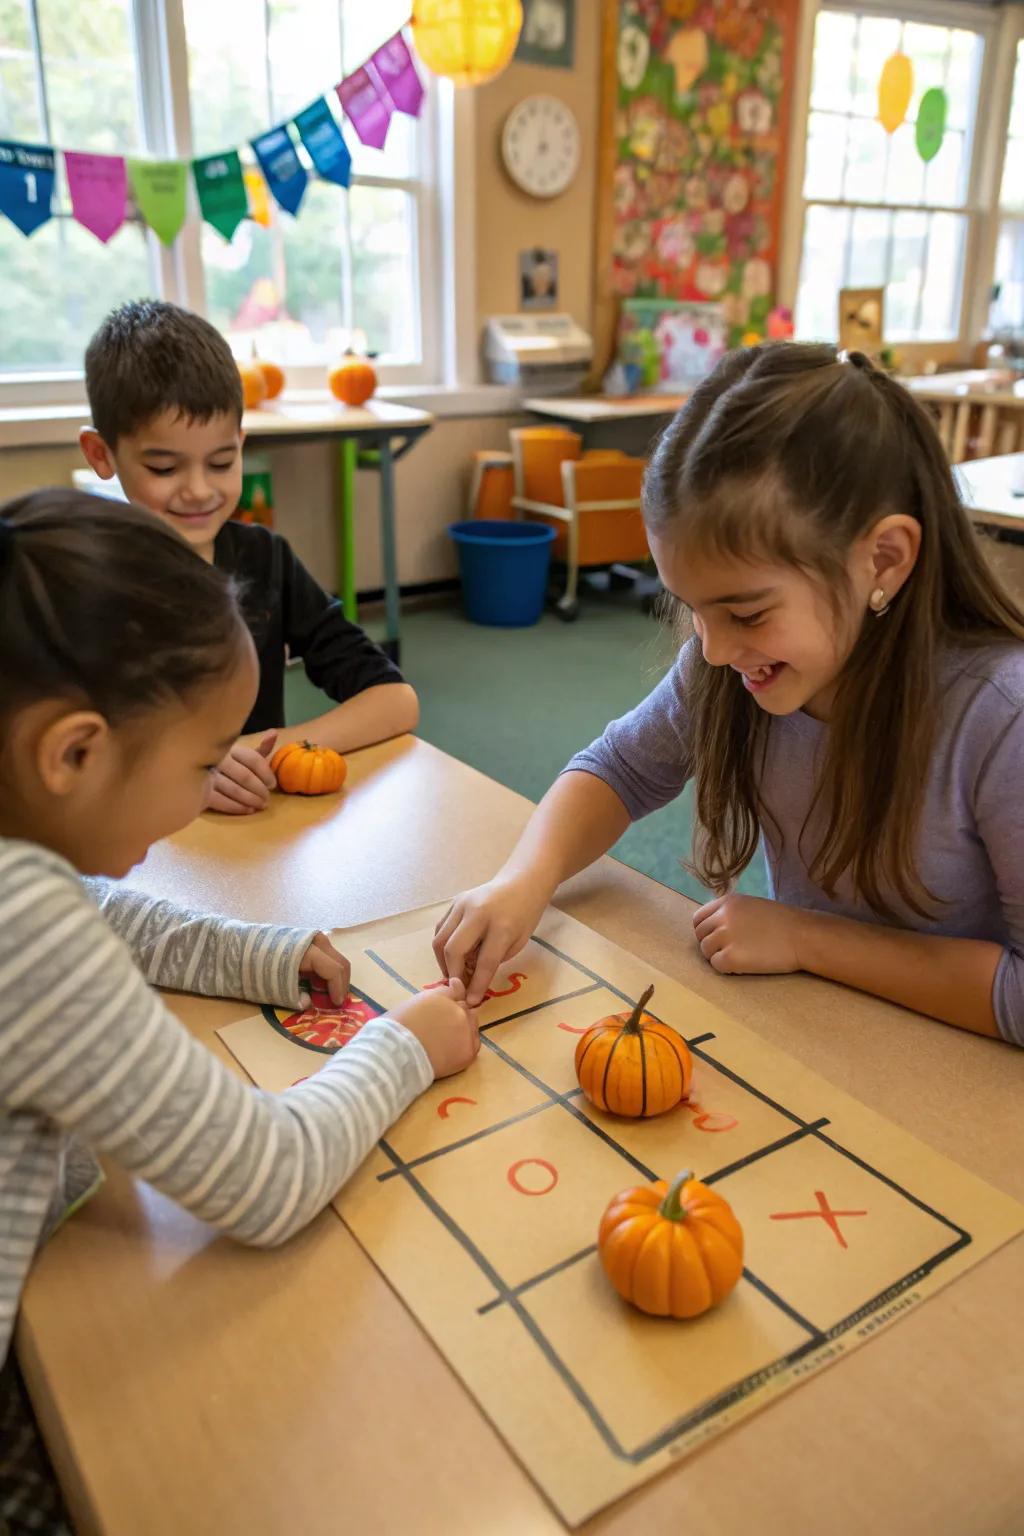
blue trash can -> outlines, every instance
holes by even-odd
[[[448,531],[458,549],[465,612],[473,622],[488,626],[524,627],[537,624],[543,611],[551,552],[556,530],[546,524],[530,522],[475,520],[450,525]]]

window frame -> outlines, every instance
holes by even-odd
[[[1000,219],[999,192],[1008,126],[1017,40],[1024,38],[1024,8],[1009,5],[998,10],[960,0],[869,0],[802,0],[787,162],[787,178],[777,283],[780,301],[794,309],[799,283],[807,210],[810,205],[893,208],[898,205],[855,203],[843,199],[805,198],[804,187],[816,20],[820,11],[864,14],[969,30],[982,34],[984,43],[965,207],[948,210],[967,217],[960,310],[960,327],[956,338],[895,343],[906,368],[928,361],[946,363],[967,361],[973,346],[985,336]],[[942,211],[921,204],[924,212]]]
[[[375,365],[382,387],[438,386],[446,374],[446,354],[451,351],[442,324],[441,252],[444,235],[442,206],[446,185],[441,156],[454,136],[448,120],[462,115],[443,84],[421,70],[426,92],[417,135],[418,157],[413,173],[400,177],[353,174],[352,184],[406,192],[415,202],[413,266],[418,278],[416,305],[422,355],[417,362]],[[192,160],[192,146],[187,43],[183,0],[130,0],[129,7],[134,42],[142,153],[152,157]],[[168,250],[147,227],[145,237],[156,296],[206,315],[206,285],[201,253],[202,221],[190,191],[189,212],[181,232]],[[79,404],[83,397],[84,371],[79,368],[0,373],[0,408]],[[325,365],[289,366],[290,388],[321,391],[325,388]],[[36,67],[36,87],[45,136],[49,138],[45,74]],[[37,61],[41,55],[36,5],[28,5],[32,41]],[[70,212],[60,211],[53,218],[71,218]]]

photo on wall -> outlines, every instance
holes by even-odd
[[[558,68],[572,69],[574,60],[575,0],[523,0],[524,21],[515,54],[516,61]]]
[[[558,253],[554,249],[534,248],[519,253],[520,307],[525,310],[535,310],[556,309],[558,305]]]

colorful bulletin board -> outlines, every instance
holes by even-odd
[[[721,303],[732,346],[750,331],[762,333],[773,303],[798,7],[797,0],[605,0],[603,55],[601,168],[599,174],[597,306],[598,356],[609,357],[621,299],[638,297]]]
[[[1024,1209],[799,1064],[682,986],[569,917],[549,909],[531,941],[495,978],[480,1011],[481,1051],[469,1070],[433,1084],[393,1126],[334,1202],[336,1210],[569,1526],[574,1526],[818,1371],[838,1363],[1023,1229]],[[744,1230],[744,1276],[722,1306],[686,1323],[646,1316],[621,1301],[605,1278],[595,1248],[600,1216],[613,1194],[691,1168],[730,1203]],[[352,962],[353,992],[340,1009],[322,998],[303,1015],[270,1008],[222,1028],[221,1038],[257,1085],[278,1092],[315,1073],[369,1019],[437,980],[431,940],[444,904],[362,926],[337,937]],[[625,1009],[653,982],[652,1011],[685,1035],[696,1066],[686,1104],[651,1120],[625,1120],[594,1109],[581,1095],[573,1065],[577,1040],[595,1020]],[[345,1306],[345,1297],[321,1297],[322,1305]]]

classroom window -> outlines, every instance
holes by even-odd
[[[172,260],[139,220],[128,221],[106,246],[72,219],[59,151],[53,218],[28,238],[0,216],[0,373],[13,382],[27,374],[79,374],[87,340],[105,313],[123,300],[156,294],[206,313],[242,357],[255,343],[293,370],[293,382],[314,384],[352,338],[378,354],[381,379],[429,382],[440,374],[433,309],[439,287],[433,256],[436,230],[433,111],[429,94],[421,120],[395,113],[384,151],[366,149],[347,123],[343,131],[353,159],[353,184],[347,192],[312,175],[297,217],[281,213],[271,201],[268,227],[244,220],[230,243],[201,221],[190,186],[190,215]],[[165,0],[88,0],[0,0],[0,138],[96,151],[186,158],[238,146],[244,164],[256,166],[247,141],[330,90],[408,19],[407,0]],[[191,143],[172,142],[166,124],[189,122]]]
[[[993,326],[1020,329],[1024,324],[1024,43],[1018,43],[1011,108],[1000,194],[1000,215],[994,276],[995,288],[991,318]]]
[[[886,340],[898,342],[953,340],[960,334],[971,205],[971,168],[985,40],[981,31],[850,10],[820,11],[815,30],[803,193],[804,217],[796,322],[798,336],[834,340],[837,333],[837,293],[843,287],[886,287]],[[914,63],[914,95],[905,121],[890,136],[877,120],[877,84],[886,60],[897,50],[908,54]],[[916,105],[931,86],[943,86],[949,99],[946,131],[939,152],[927,165],[916,151]]]

